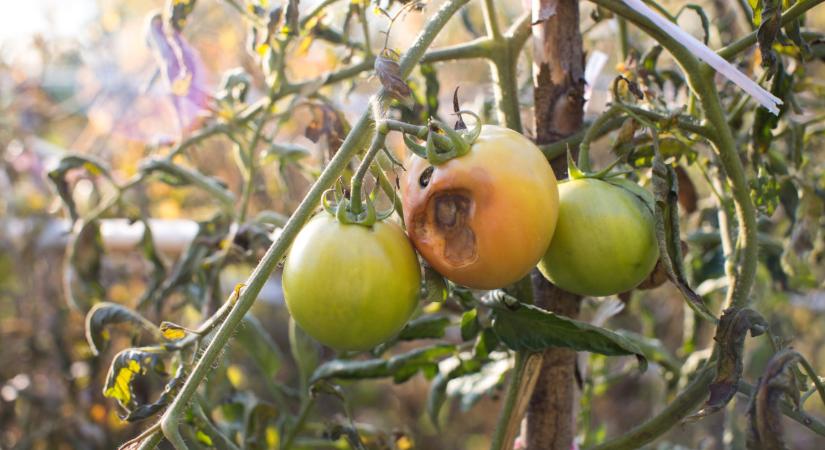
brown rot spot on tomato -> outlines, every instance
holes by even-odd
[[[470,192],[465,190],[452,190],[438,193],[432,196],[426,209],[426,219],[415,221],[415,226],[428,228],[422,231],[426,234],[436,238],[440,243],[442,256],[450,264],[457,267],[468,265],[475,261],[477,257],[477,247],[476,236],[471,226],[471,215],[474,207]]]
[[[428,186],[433,174],[434,170],[434,166],[428,166],[422,173],[419,178],[419,185],[423,188]]]

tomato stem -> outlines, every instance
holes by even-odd
[[[254,303],[265,283],[280,261],[302,227],[313,213],[322,195],[336,180],[358,150],[358,142],[370,131],[372,120],[369,112],[365,112],[356,123],[335,155],[314,184],[287,223],[278,239],[274,241],[246,283],[247,287],[243,291],[201,356],[179,392],[172,401],[160,420],[164,436],[174,439],[180,417],[204,378],[208,374],[247,312]],[[440,31],[457,11],[470,0],[450,0],[434,13],[414,43],[407,51],[399,63],[402,76],[408,76]],[[385,102],[388,97],[383,89],[378,95],[379,101]]]

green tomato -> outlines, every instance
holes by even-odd
[[[564,290],[585,296],[605,296],[628,291],[635,287],[649,275],[658,258],[658,248],[655,233],[655,222],[650,205],[639,197],[650,195],[637,185],[624,186],[631,182],[618,180],[614,183],[590,178],[582,178],[559,183],[560,209],[555,234],[545,255],[539,264],[539,269],[546,278]]]
[[[413,247],[400,227],[392,222],[380,221],[370,226],[340,223],[328,213],[322,212],[309,221],[296,237],[285,263],[282,280],[285,300],[290,313],[299,326],[308,334],[320,342],[337,350],[368,350],[396,335],[409,319],[417,304],[420,281],[420,267]]]

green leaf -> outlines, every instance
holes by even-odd
[[[492,329],[488,328],[484,328],[477,338],[473,348],[474,358],[480,360],[485,360],[498,346],[500,342],[498,337]]]
[[[451,344],[435,344],[437,345],[419,348],[412,351],[391,357],[387,362],[387,367],[395,382],[400,383],[406,381],[420,371],[423,371],[425,377],[429,379],[433,378],[438,371],[437,361],[451,354],[455,351],[455,346]]]
[[[704,408],[690,418],[696,419],[707,416],[724,408],[737,392],[737,386],[742,376],[744,343],[748,330],[753,338],[760,335],[768,329],[768,323],[759,313],[750,309],[732,309],[725,310],[720,320],[714,340],[719,344],[720,353],[715,377],[709,388],[711,394]]]
[[[244,318],[241,326],[238,330],[236,337],[241,346],[252,358],[260,369],[264,376],[270,379],[274,379],[280,370],[282,363],[282,352],[276,343],[257,318],[248,313]]]
[[[226,186],[222,181],[216,178],[202,173],[196,170],[173,163],[164,159],[152,159],[143,163],[140,168],[141,172],[147,174],[155,174],[162,175],[161,180],[174,186],[185,185],[191,185],[196,186],[206,192],[226,206],[234,205],[236,200],[234,195]]]
[[[125,323],[129,323],[143,327],[152,332],[157,332],[155,326],[141,315],[135,311],[122,305],[109,302],[102,302],[93,306],[88,312],[86,316],[85,329],[86,339],[94,356],[98,356],[105,346],[109,339],[109,334],[106,328],[107,326]]]
[[[261,155],[263,164],[265,164],[277,161],[282,164],[296,162],[311,155],[311,152],[306,148],[302,146],[290,143],[285,143],[281,144],[277,143],[272,143],[269,147],[262,151]]]
[[[148,220],[142,217],[141,221],[144,226],[144,232],[141,241],[139,245],[144,258],[151,263],[152,269],[149,281],[137,305],[143,305],[146,300],[152,297],[162,285],[167,273],[165,265],[160,257],[154,242],[154,238]]]
[[[663,367],[667,371],[678,374],[680,372],[682,365],[681,361],[672,354],[664,345],[660,340],[642,335],[628,330],[618,330],[615,332],[632,342],[640,348],[646,359],[656,363]]]
[[[757,172],[757,176],[749,180],[750,188],[750,194],[752,202],[759,212],[768,216],[773,214],[780,201],[780,186],[775,176],[768,174],[761,166]]]
[[[492,361],[476,370],[472,370],[461,376],[456,378],[448,385],[447,396],[459,399],[460,409],[465,412],[478,402],[483,396],[491,394],[499,390],[503,386],[505,374],[511,369],[511,362],[505,353],[501,353]]]
[[[450,323],[450,318],[444,315],[438,314],[427,314],[419,317],[409,322],[400,332],[397,339],[403,341],[421,339],[438,339],[444,337],[446,328]]]
[[[564,317],[528,304],[518,304],[515,309],[497,308],[494,312],[493,329],[504,344],[513,350],[537,352],[552,347],[560,347],[612,356],[635,355],[639,362],[640,370],[646,370],[647,362],[640,348],[628,339],[612,331],[583,322]]]
[[[423,282],[425,291],[424,296],[426,301],[439,303],[443,302],[447,299],[449,291],[447,283],[443,276],[426,263],[424,266],[424,278]],[[409,139],[405,134],[405,140]]]
[[[438,360],[454,352],[456,346],[449,344],[435,344],[435,345],[423,347],[385,359],[351,360],[342,360],[338,359],[327,362],[317,368],[310,379],[310,383],[314,383],[320,380],[331,379],[359,379],[393,377],[396,384],[407,380],[420,371],[430,378],[436,374]]]
[[[71,187],[66,178],[67,173],[72,170],[81,168],[87,171],[91,176],[103,176],[114,184],[109,168],[101,161],[89,156],[85,155],[70,154],[60,159],[57,166],[48,172],[48,177],[54,185],[70,217],[71,222],[74,223],[79,218],[71,191]]]
[[[461,320],[460,330],[461,332],[461,337],[463,341],[468,341],[476,337],[481,329],[481,325],[478,320],[478,310],[474,308],[463,313]]]
[[[439,428],[438,417],[442,406],[447,399],[447,391],[448,383],[452,380],[473,373],[478,372],[482,366],[478,361],[470,360],[464,360],[457,356],[446,359],[439,364],[440,370],[433,379],[430,388],[427,399],[426,408],[428,416],[432,424]]]
[[[296,322],[290,316],[289,323],[289,341],[291,354],[293,359],[296,363],[302,392],[305,392],[309,384],[309,380],[313,373],[318,367],[320,359],[320,349],[318,343],[304,332]]]
[[[64,287],[69,305],[81,311],[87,311],[93,305],[104,300],[107,292],[101,283],[102,258],[104,251],[103,244],[98,220],[83,224],[78,233],[72,236],[68,245],[67,257],[64,264]]]
[[[436,117],[438,113],[440,85],[435,68],[432,64],[422,64],[418,67],[425,80],[426,103],[426,109],[427,117]]]

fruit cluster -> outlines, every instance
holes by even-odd
[[[506,128],[486,124],[474,136],[468,152],[437,162],[413,154],[408,161],[400,186],[406,232],[392,220],[381,220],[367,225],[343,223],[328,213],[317,214],[299,233],[286,260],[283,275],[283,287],[287,306],[295,321],[312,337],[337,350],[367,350],[397,335],[413,313],[418,302],[421,271],[416,253],[451,282],[471,288],[488,290],[501,288],[516,282],[537,266],[546,278],[564,290],[584,296],[607,296],[631,290],[648,276],[659,257],[650,194],[628,180],[612,177],[577,177],[558,183],[550,166],[540,149],[525,136]]]

